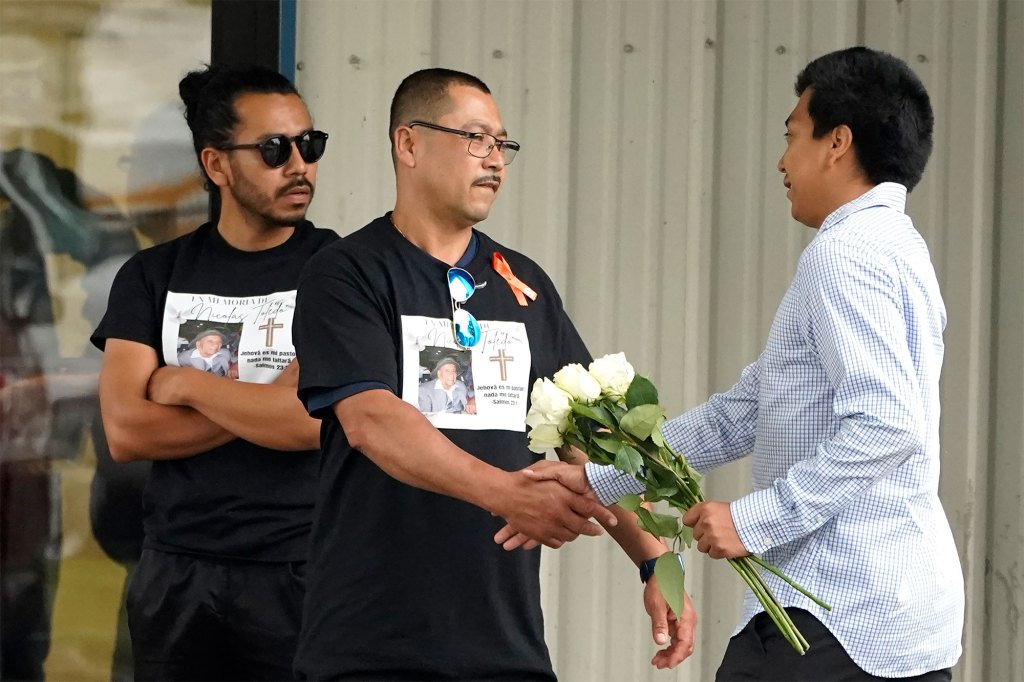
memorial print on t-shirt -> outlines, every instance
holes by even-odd
[[[404,375],[402,379],[402,399],[419,408],[436,428],[481,430],[496,429],[524,432],[531,358],[526,328],[518,322],[480,320],[481,341],[471,349],[461,349],[454,342],[451,320],[416,316],[402,316],[402,344]]]
[[[237,323],[220,324],[201,320],[187,320],[178,327],[177,364],[183,367],[192,367],[221,377],[238,378],[238,342],[240,338],[242,325]]]
[[[215,295],[168,292],[162,329],[163,352],[166,364],[198,369],[252,383],[272,383],[295,357],[291,330],[295,304],[295,289],[263,296],[243,297],[228,297]]]
[[[475,389],[472,378],[472,354],[467,350],[454,350],[440,346],[428,346],[419,353],[419,366],[420,380],[418,392],[418,405],[421,412],[428,415],[437,413],[464,414],[476,414]]]

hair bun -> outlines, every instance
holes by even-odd
[[[207,65],[204,70],[190,71],[179,83],[178,92],[185,105],[185,120],[192,129],[202,97],[203,92],[219,72],[221,68]]]

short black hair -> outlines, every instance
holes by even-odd
[[[298,95],[296,88],[286,77],[269,68],[252,65],[234,65],[230,66],[208,66],[204,69],[190,72],[179,82],[179,94],[185,105],[185,119],[192,133],[193,144],[207,190],[215,187],[202,166],[200,155],[205,147],[219,148],[229,144],[235,127],[239,122],[235,105],[238,97],[248,93]]]
[[[814,124],[813,135],[818,138],[841,125],[847,125],[853,133],[853,145],[859,165],[872,183],[897,182],[912,190],[920,180],[932,149],[934,118],[928,94],[923,84],[904,61],[890,54],[864,47],[852,47],[824,55],[810,62],[797,76],[795,90],[798,97],[811,88],[807,109]]]
[[[436,123],[438,119],[450,110],[449,89],[452,85],[467,85],[488,94],[492,94],[485,83],[476,77],[466,73],[445,68],[436,67],[416,71],[405,78],[397,89],[391,103],[390,113],[389,136],[393,147],[395,130],[401,125],[405,125],[414,120],[423,120]]]

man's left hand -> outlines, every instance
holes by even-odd
[[[705,501],[693,506],[682,518],[683,524],[693,529],[693,536],[697,543],[697,549],[713,558],[733,559],[749,555],[738,535],[731,516],[729,503],[716,501]]]
[[[689,596],[684,591],[684,610],[681,618],[674,614],[664,598],[659,587],[655,576],[651,576],[644,587],[644,602],[645,608],[651,619],[652,635],[657,645],[669,645],[657,652],[650,663],[658,669],[668,669],[673,668],[690,656],[694,652],[697,616]]]

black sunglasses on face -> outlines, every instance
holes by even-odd
[[[270,137],[258,143],[225,146],[218,148],[223,151],[231,151],[245,149],[257,149],[260,153],[262,159],[269,167],[278,168],[287,163],[292,153],[293,141],[302,159],[307,163],[317,162],[324,155],[328,133],[316,130],[312,130],[293,137],[289,137],[283,134]]]

